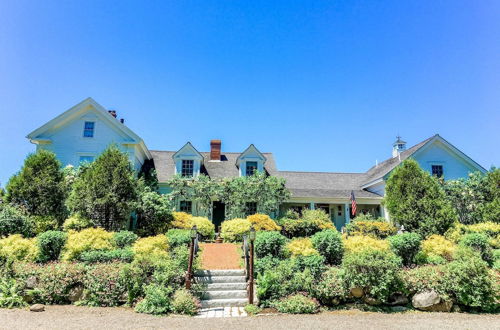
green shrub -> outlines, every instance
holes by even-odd
[[[419,234],[415,233],[402,233],[388,238],[391,248],[395,254],[401,257],[402,261],[405,266],[409,266],[414,263],[415,257],[420,250],[421,238]]]
[[[38,251],[38,255],[37,260],[40,262],[45,262],[58,260],[61,252],[66,242],[67,236],[66,232],[58,231],[47,231],[37,236]]]
[[[103,250],[93,250],[84,252],[79,255],[78,260],[87,263],[100,263],[118,261],[127,263],[133,261],[134,255],[131,248],[123,248],[125,249]]]
[[[172,307],[172,311],[177,314],[196,315],[200,304],[197,298],[196,298],[188,291],[184,289],[180,289],[175,292],[173,296]]]
[[[250,220],[237,218],[235,219],[229,220],[222,222],[221,229],[221,237],[227,242],[240,242],[243,240],[243,236],[249,232],[251,225]]]
[[[333,306],[337,305],[341,302],[346,299],[349,293],[346,286],[343,276],[343,272],[342,269],[335,267],[330,267],[323,273],[319,281],[314,284],[312,292],[312,295],[320,301],[324,305],[329,306]]]
[[[116,246],[121,249],[132,246],[138,238],[138,235],[130,231],[118,231],[120,232],[115,232],[113,235],[113,241]]]
[[[21,290],[16,280],[12,278],[4,278],[0,277],[0,308],[16,308],[23,307],[27,304],[22,297]]]
[[[493,258],[493,253],[491,248],[488,242],[489,241],[488,237],[484,234],[480,233],[472,233],[464,235],[460,240],[459,243],[460,246],[465,247],[471,248],[478,252],[482,256],[480,257],[490,265],[492,265],[494,261]]]
[[[280,264],[281,260],[280,258],[274,257],[272,255],[268,255],[261,258],[257,258],[255,261],[254,265],[254,269],[256,274],[262,274],[266,271],[274,269],[276,266]]]
[[[313,235],[311,238],[314,247],[325,259],[328,264],[332,265],[336,265],[340,264],[343,256],[343,244],[342,239],[340,233],[333,229],[327,229]]]
[[[294,294],[273,303],[273,305],[278,311],[282,313],[299,314],[313,314],[319,312],[319,303],[314,299],[308,297],[303,294]]]
[[[493,259],[493,263],[492,268],[496,270],[500,270],[500,249],[496,249],[492,251]]]
[[[411,269],[407,268],[401,270],[400,275],[402,282],[403,291],[409,295],[413,295],[417,293],[430,290],[434,290],[444,300],[451,300],[449,289],[444,281],[446,271],[445,267],[441,265],[426,265]]]
[[[261,312],[262,309],[257,306],[253,304],[247,304],[244,308],[245,312],[249,315],[255,315]]]
[[[296,271],[301,272],[307,269],[310,271],[314,279],[318,279],[325,270],[326,269],[325,260],[324,256],[316,255],[310,255],[308,256],[299,256],[292,258],[293,266]]]
[[[166,234],[168,241],[169,245],[173,248],[177,247],[178,246],[189,246],[189,245],[191,241],[190,230],[184,229],[169,229]]]
[[[68,231],[72,230],[79,231],[93,226],[93,222],[90,220],[84,217],[79,214],[73,214],[63,222],[63,229],[64,231]]]
[[[12,206],[8,204],[4,204],[0,209],[0,238],[13,234],[20,234],[26,237],[31,237],[34,231],[32,222],[30,220],[19,208]]]
[[[157,315],[167,314],[172,311],[172,297],[171,297],[173,290],[172,288],[156,284],[149,284],[145,289],[145,298],[138,303],[135,308],[136,312]]]
[[[297,219],[293,218],[289,218],[281,219],[282,230],[287,237],[307,237],[325,229],[335,229],[329,217],[324,210],[317,209],[315,210],[304,210],[302,214],[302,218]]]
[[[268,255],[276,257],[283,257],[285,245],[287,241],[286,237],[275,231],[262,231],[257,233],[255,243],[255,253],[258,258],[264,257]]]
[[[103,264],[97,264],[90,266],[88,266],[83,281],[85,289],[85,299],[84,304],[91,306],[118,306],[124,304],[127,291],[126,279],[123,278],[122,273],[123,263],[105,263]]]
[[[394,254],[372,249],[364,249],[359,252],[347,254],[342,263],[342,267],[345,273],[345,277],[349,288],[360,287],[370,296],[383,302],[386,302],[391,294],[397,289],[399,282],[398,272],[401,265],[401,259]]]
[[[58,230],[59,228],[59,223],[57,218],[53,216],[32,216],[31,215],[30,220],[33,225],[33,229],[35,234],[39,234],[44,232],[47,231],[54,230]]]

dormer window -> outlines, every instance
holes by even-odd
[[[91,122],[87,121],[84,124],[84,129],[83,136],[86,137],[92,137],[94,136],[94,132],[95,122]]]
[[[258,167],[258,163],[255,161],[247,161],[246,164],[246,176],[250,176],[254,175],[257,171]]]
[[[443,166],[441,165],[432,165],[432,175],[437,177],[439,178],[443,176]]]
[[[194,169],[194,161],[192,160],[182,160],[182,162],[181,173],[182,177],[193,177]]]

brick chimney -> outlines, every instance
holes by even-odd
[[[117,113],[116,110],[108,110],[108,113],[111,115],[115,118],[117,117]]]
[[[211,140],[210,145],[211,148],[210,153],[210,160],[213,161],[220,161],[221,159],[221,140]]]

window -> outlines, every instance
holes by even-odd
[[[251,161],[247,162],[246,163],[246,176],[252,176],[257,170],[257,162]]]
[[[443,166],[441,165],[432,165],[432,175],[434,175],[438,177],[439,178],[443,176]]]
[[[94,156],[80,156],[79,162],[82,163],[90,163],[94,161]]]
[[[92,137],[94,136],[94,132],[95,122],[88,122],[86,121],[84,125],[84,131],[83,136],[86,137]]]
[[[252,215],[257,213],[257,203],[255,202],[247,202],[246,205],[246,214],[247,216]]]
[[[191,213],[192,211],[192,202],[190,201],[181,201],[180,204],[180,211],[182,212]]]
[[[182,160],[182,164],[181,173],[183,177],[192,177],[193,175],[194,160]]]

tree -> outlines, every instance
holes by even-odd
[[[88,165],[81,168],[72,186],[72,189],[67,202],[69,209],[74,213],[78,213],[91,220],[97,225],[109,230],[114,230],[121,229],[129,218],[137,202],[138,191],[138,186],[137,179],[126,154],[122,153],[116,145],[111,145],[93,162]]]
[[[141,187],[139,195],[139,200],[137,206],[137,230],[141,236],[152,236],[166,232],[170,223],[173,219],[172,214],[172,208],[170,200],[167,195],[162,195],[157,192],[152,190],[152,188],[141,183]]]
[[[392,220],[397,223],[404,226],[406,230],[418,232],[424,237],[433,234],[443,234],[453,223],[457,218],[456,214],[436,178],[421,169],[417,162],[411,159],[407,159],[401,165],[394,169],[387,181],[384,203],[388,210]]]
[[[482,209],[483,222],[484,221],[500,222],[500,169],[496,168],[492,168],[487,174],[486,183],[488,188],[486,193],[485,200],[485,204]]]
[[[7,194],[6,198],[8,202],[21,207],[27,211],[29,215],[38,216],[52,216],[57,218],[60,222],[64,219],[66,212],[64,202],[66,197],[66,193],[64,181],[64,176],[61,170],[61,164],[56,158],[55,154],[49,151],[43,150],[39,150],[37,153],[31,154],[26,158],[23,166],[19,172],[11,177],[7,185]]]

